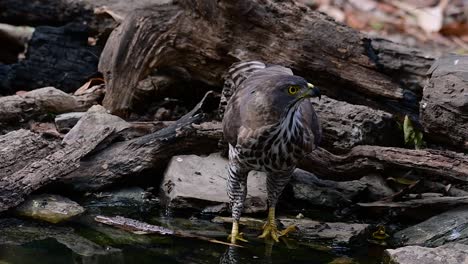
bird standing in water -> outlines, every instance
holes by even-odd
[[[313,97],[320,97],[319,89],[302,78],[293,74],[291,69],[277,65],[268,65],[258,61],[249,61],[232,64],[226,75],[221,102],[221,109],[225,108],[223,123],[224,140],[229,144],[228,188],[233,220],[230,242],[234,243],[238,240],[245,241],[239,230],[239,221],[247,192],[247,176],[250,170],[267,172],[268,218],[264,226],[261,238],[271,238],[277,242],[279,237],[287,233],[290,228],[278,232],[275,217],[275,209],[278,199],[284,188],[289,181],[292,173],[299,161],[316,147],[321,137],[321,128],[316,114],[309,99]]]

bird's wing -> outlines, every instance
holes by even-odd
[[[310,150],[310,151],[314,149],[320,144],[322,137],[322,131],[320,123],[318,117],[310,100],[305,100],[300,104],[302,104],[300,109],[305,123],[305,127],[309,128],[311,133],[312,133],[314,138],[313,139],[312,146],[310,146]]]

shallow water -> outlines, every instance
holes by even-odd
[[[9,263],[110,263],[114,264],[125,263],[336,263],[361,263],[366,264],[381,263],[382,248],[375,246],[362,246],[351,248],[335,245],[322,241],[305,241],[298,238],[292,238],[273,245],[256,238],[259,231],[244,229],[249,243],[243,243],[244,248],[235,248],[199,240],[155,235],[139,235],[120,230],[94,222],[93,218],[95,214],[114,215],[121,215],[174,229],[182,230],[225,241],[230,225],[217,224],[210,222],[210,216],[199,216],[187,218],[169,216],[164,210],[158,209],[139,211],[134,207],[110,208],[96,204],[87,204],[87,214],[69,223],[56,226],[24,220],[13,219],[5,224],[0,222],[0,264]]]

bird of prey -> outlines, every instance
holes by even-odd
[[[321,139],[321,129],[318,118],[309,99],[313,97],[320,97],[320,90],[301,77],[294,75],[291,69],[277,65],[269,65],[258,61],[237,62],[229,68],[225,78],[220,110],[225,106],[223,122],[224,139],[229,145],[228,186],[228,192],[232,212],[233,222],[230,240],[233,244],[238,240],[245,241],[239,230],[239,220],[242,212],[247,191],[247,177],[249,170],[262,171],[267,173],[268,218],[264,226],[261,238],[271,238],[277,242],[279,237],[290,231],[289,227],[279,233],[275,219],[275,207],[280,196],[298,162],[306,155],[314,150]]]

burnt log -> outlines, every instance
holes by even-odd
[[[382,40],[373,40],[362,34],[332,20],[323,14],[312,11],[294,1],[281,1],[271,0],[266,2],[257,0],[225,1],[192,1],[182,0],[170,5],[150,5],[131,13],[111,35],[103,51],[98,68],[104,75],[109,90],[103,105],[113,113],[124,114],[132,110],[135,90],[139,82],[147,77],[153,69],[163,69],[169,67],[182,67],[195,79],[216,86],[221,86],[223,81],[222,75],[232,63],[241,60],[255,59],[290,67],[298,74],[303,76],[311,82],[325,87],[324,92],[331,97],[359,104],[365,104],[394,113],[409,114],[417,118],[418,100],[422,95],[422,81],[433,60],[431,56],[417,50]],[[395,56],[399,58],[397,64],[394,60]]]
[[[446,144],[456,149],[464,150],[468,150],[468,56],[454,55],[448,55],[436,61],[429,71],[430,77],[429,81],[424,88],[424,95],[420,105],[420,121],[427,137],[434,141]]]
[[[22,90],[31,90],[47,86],[53,86],[66,92],[72,92],[76,90],[90,78],[98,74],[97,69],[101,48],[97,46],[90,46],[88,43],[88,30],[85,25],[77,24],[70,24],[60,27],[41,26],[36,28],[29,42],[25,59],[17,63],[6,65],[0,64],[0,95],[7,95]]]

